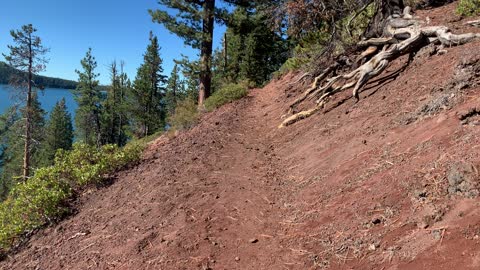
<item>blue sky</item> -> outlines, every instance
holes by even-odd
[[[88,48],[92,47],[93,53],[97,60],[101,84],[108,84],[109,78],[107,65],[114,60],[124,60],[126,64],[126,71],[131,79],[135,77],[137,67],[142,63],[144,53],[148,44],[148,37],[151,30],[158,36],[162,48],[161,53],[164,63],[165,74],[169,75],[173,65],[173,59],[179,59],[182,54],[192,57],[196,57],[198,52],[185,45],[182,40],[171,34],[159,24],[152,22],[147,10],[161,8],[156,0],[82,0],[78,1],[58,0],[7,0],[2,2],[2,17],[0,21],[0,53],[8,53],[7,45],[13,43],[9,32],[13,29],[19,29],[22,25],[32,23],[38,30],[37,34],[41,37],[45,46],[51,48],[47,56],[50,60],[44,75],[68,79],[77,80],[75,69],[80,69],[80,61],[84,56]],[[215,44],[219,44],[225,27],[216,27],[214,39]],[[3,55],[0,60],[4,61]]]

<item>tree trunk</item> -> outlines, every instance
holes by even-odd
[[[224,41],[223,56],[224,60],[223,71],[225,72],[227,71],[228,63],[228,39],[227,32],[225,32],[224,35]]]
[[[24,150],[23,178],[24,181],[26,181],[30,174],[30,154],[31,132],[31,118],[32,96],[32,78],[33,80],[32,71],[33,66],[32,43],[32,38],[30,33],[29,35],[29,52],[28,56],[29,60],[28,77],[28,83],[26,111],[25,139]]]
[[[368,39],[371,38],[377,38],[382,36],[384,29],[389,17],[396,14],[396,15],[400,16],[404,9],[404,5],[403,0],[375,0],[376,10],[375,17],[370,21],[368,26],[363,36]]]
[[[203,104],[206,98],[210,97],[211,87],[211,68],[213,45],[214,16],[215,0],[205,0],[203,6],[203,36],[201,44],[201,63],[199,93],[198,103],[199,107],[203,107]]]

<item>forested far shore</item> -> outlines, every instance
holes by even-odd
[[[47,88],[70,89],[75,89],[78,83],[74,81],[57,78],[50,77],[37,75],[34,75],[34,80],[36,85]],[[20,74],[22,72],[8,65],[7,63],[0,61],[0,84],[9,84],[12,77],[16,74]]]

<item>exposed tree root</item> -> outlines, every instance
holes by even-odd
[[[475,20],[466,22],[465,25],[468,25],[476,27],[480,27],[480,18],[479,20]]]
[[[358,102],[360,89],[369,82],[369,80],[381,74],[389,65],[394,60],[406,54],[411,55],[430,43],[437,44],[446,47],[461,45],[480,38],[480,34],[471,33],[463,34],[454,34],[450,32],[450,29],[444,26],[423,26],[423,22],[413,17],[410,13],[410,8],[406,7],[404,12],[402,18],[390,18],[385,28],[384,37],[380,38],[371,39],[360,42],[359,46],[369,47],[359,58],[359,62],[377,52],[372,58],[354,70],[349,73],[327,78],[339,68],[339,64],[337,63],[325,69],[322,74],[316,77],[311,87],[305,91],[303,95],[294,101],[290,106],[290,112],[293,113],[298,105],[307,99],[316,98],[316,106],[310,109],[296,113],[284,120],[280,127],[284,127],[311,116],[323,108],[329,97],[337,93],[348,89],[353,88],[352,94]],[[378,48],[373,50],[372,46]],[[383,49],[378,50],[379,46]]]

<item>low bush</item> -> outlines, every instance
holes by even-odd
[[[248,94],[247,87],[242,84],[226,84],[217,91],[212,94],[209,98],[205,100],[205,107],[208,111],[212,111],[217,108],[225,104],[244,97]]]
[[[470,16],[479,15],[480,13],[480,0],[460,0],[456,10],[459,15],[466,16]]]
[[[191,127],[196,124],[199,118],[199,114],[196,102],[193,98],[186,98],[178,103],[173,114],[169,116],[167,121],[173,129],[180,130],[187,129]]]
[[[112,145],[106,145],[99,149],[83,144],[76,143],[71,151],[60,150],[56,156],[54,165],[36,170],[33,176],[25,182],[18,183],[12,190],[7,199],[0,204],[0,251],[7,251],[22,238],[21,236],[28,232],[60,218],[70,211],[65,202],[72,197],[73,190],[90,184],[99,183],[108,174],[139,160],[143,151],[144,145],[137,143],[131,143],[123,148]]]

